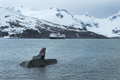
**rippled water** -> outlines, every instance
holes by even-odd
[[[3,80],[120,80],[120,40],[114,39],[69,39],[59,40],[41,39],[0,39],[0,79]],[[58,63],[54,65],[50,65],[45,67],[46,68],[25,68],[20,66],[19,64],[23,61],[31,60],[32,56],[37,55],[39,52],[41,48],[46,47],[47,49],[46,57],[44,58],[56,58],[58,61]]]

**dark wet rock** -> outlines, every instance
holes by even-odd
[[[46,59],[44,60],[35,60],[25,61],[20,64],[22,67],[32,68],[35,67],[44,67],[48,65],[55,64],[57,63],[57,60],[55,59]]]
[[[41,36],[40,37],[41,34],[36,30],[31,29],[28,29],[24,30],[20,37],[21,38],[40,38]]]
[[[2,32],[0,29],[0,37],[8,36],[8,32]]]

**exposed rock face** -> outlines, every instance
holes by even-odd
[[[44,60],[35,60],[25,61],[20,64],[21,66],[29,68],[38,67],[45,67],[46,65],[55,64],[57,63],[57,60],[55,59],[46,59]]]
[[[8,36],[8,33],[6,32],[2,32],[0,29],[0,37]]]
[[[62,33],[60,34],[65,34],[66,38],[70,39],[74,39],[76,38],[79,39],[77,38],[82,39],[84,38],[85,39],[93,38],[92,39],[96,38],[97,39],[108,39],[108,37],[101,35],[91,32],[87,31],[88,32],[81,32],[73,31],[65,30],[61,30],[56,28],[55,32],[57,33],[58,32]],[[41,32],[40,34],[38,31],[32,29],[28,29],[24,31],[23,32],[22,34],[18,34],[17,37],[22,38],[49,38],[49,36],[51,32],[44,29],[40,29],[40,33]],[[17,35],[15,35],[10,36],[13,37]],[[79,36],[78,38],[76,35],[76,34]]]

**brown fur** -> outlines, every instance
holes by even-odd
[[[46,48],[42,48],[40,52],[40,54],[45,54]]]

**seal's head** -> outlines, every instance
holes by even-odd
[[[45,54],[46,48],[42,48],[40,52],[41,54]]]

